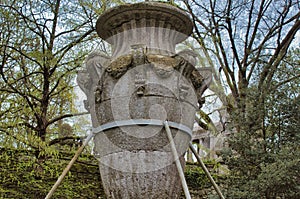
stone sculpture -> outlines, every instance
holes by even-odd
[[[179,158],[184,167],[184,160],[183,156],[191,139],[191,131],[194,121],[195,113],[203,101],[201,97],[209,82],[209,78],[205,79],[195,67],[196,61],[196,54],[186,50],[175,54],[175,46],[184,40],[191,34],[193,26],[189,17],[181,10],[169,4],[154,2],[145,2],[135,4],[122,5],[111,9],[100,16],[96,26],[98,35],[113,46],[112,56],[108,57],[100,53],[93,53],[87,58],[86,69],[78,73],[78,84],[87,96],[86,108],[90,111],[94,128],[102,130],[95,135],[94,142],[94,153],[99,162],[101,178],[107,197],[116,199],[125,198],[179,198],[181,193],[181,186],[178,173],[173,160]],[[166,120],[170,121],[173,138],[177,148],[178,158],[172,155],[169,142],[162,124]]]

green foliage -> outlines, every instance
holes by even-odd
[[[232,148],[236,150],[231,153],[224,154],[225,163],[229,166],[230,174],[225,181],[227,186],[227,197],[232,198],[274,198],[278,197],[285,198],[299,198],[300,189],[299,185],[300,179],[299,175],[300,171],[299,167],[300,157],[299,148],[285,147],[275,153],[271,152],[269,148],[266,152],[262,149],[264,145],[263,141],[256,141],[255,145],[253,141],[247,141],[248,136],[240,136],[245,133],[240,133],[231,139],[230,141]]]
[[[284,198],[295,198],[295,199],[300,197],[300,185],[299,187],[300,179],[300,168],[300,153],[297,151],[283,150],[278,154],[276,156],[276,160],[269,164],[261,165],[261,171],[257,178],[257,182],[255,182],[261,186],[256,185],[258,192],[267,194],[269,198],[279,197]]]
[[[60,158],[54,157],[49,157],[42,161],[34,157],[33,152],[28,150],[5,149],[1,149],[0,154],[0,177],[1,181],[0,188],[0,198],[32,198],[41,199],[45,197],[74,154],[72,153],[59,154]],[[104,193],[101,184],[97,161],[90,155],[85,155],[81,156],[77,162],[75,163],[70,172],[63,181],[53,196],[53,198],[63,198],[67,199],[76,198],[104,198]]]
[[[74,132],[72,116],[80,115],[76,109],[74,102],[75,95],[74,91],[76,71],[80,68],[86,55],[95,48],[97,38],[94,29],[97,13],[89,9],[92,2],[94,7],[98,7],[98,11],[102,12],[103,2],[79,0],[75,1],[59,1],[17,0],[13,1],[1,1],[0,8],[0,63],[0,146],[0,198],[44,198],[72,156],[72,152],[80,145],[78,131]],[[56,193],[56,198],[97,198],[101,191],[98,168],[94,159],[87,154],[84,159],[73,167],[80,171],[86,170],[87,179],[76,175],[77,170],[73,170]]]
[[[201,1],[191,0],[184,2],[188,11],[193,17],[195,28],[193,36],[197,44],[193,49],[199,52],[203,65],[211,67],[214,72],[213,76],[214,80],[210,88],[223,104],[222,110],[227,112],[220,116],[225,131],[234,133],[229,140],[229,148],[223,151],[223,159],[230,169],[230,176],[226,179],[227,193],[227,198],[299,198],[299,174],[297,160],[299,163],[299,146],[299,98],[300,72],[299,49],[297,40],[300,25],[298,8],[300,3],[296,1],[235,1],[223,0]],[[201,122],[209,126],[211,122],[202,114]],[[294,45],[298,49],[291,49]]]
[[[227,196],[231,198],[274,198],[278,197],[283,198],[300,198],[300,188],[299,184],[300,180],[300,160],[299,143],[300,139],[299,132],[300,123],[299,118],[300,105],[299,96],[300,72],[299,67],[292,66],[299,64],[299,49],[290,52],[285,61],[279,68],[275,75],[276,78],[271,82],[273,88],[272,92],[265,94],[263,99],[260,103],[255,103],[258,90],[255,86],[248,90],[247,106],[248,120],[240,121],[241,127],[239,133],[235,133],[229,140],[230,149],[224,150],[223,157],[231,172],[230,176],[227,180],[228,189]]]
[[[193,190],[201,190],[212,187],[212,184],[207,176],[203,170],[197,163],[193,164],[189,162],[186,166],[185,171],[185,175],[187,183],[189,188]],[[213,160],[207,160],[203,163],[208,167],[212,176],[217,183],[219,183],[226,176],[218,173],[218,169],[220,165],[220,164]]]

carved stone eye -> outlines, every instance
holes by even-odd
[[[109,67],[105,69],[107,70],[106,71],[110,73],[111,71],[112,73],[112,69]]]

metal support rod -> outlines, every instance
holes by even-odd
[[[170,143],[173,156],[174,157],[176,166],[180,177],[182,186],[185,194],[186,199],[191,199],[191,197],[188,188],[185,178],[183,170],[178,156],[174,141],[167,121],[165,121],[164,124],[167,134],[168,139]]]
[[[82,145],[77,151],[72,159],[62,173],[59,177],[56,182],[51,189],[45,198],[46,199],[50,199],[52,195],[53,195],[57,188],[60,184],[64,178],[65,176],[71,168],[72,166],[75,162],[79,156],[82,152],[85,147],[94,136],[94,133],[90,133],[83,143]]]
[[[189,143],[189,146],[195,156],[201,167],[204,171],[213,185],[213,186],[221,199],[225,199],[220,190],[218,186],[215,182],[214,180],[210,174],[207,168],[203,162],[195,149],[192,144],[193,143]]]

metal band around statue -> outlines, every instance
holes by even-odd
[[[140,125],[147,126],[145,125],[159,126],[163,127],[164,123],[164,121],[151,119],[137,119],[133,120],[129,120],[115,121],[110,123],[104,124],[98,127],[92,129],[92,132],[95,134],[103,132],[106,130],[119,127],[126,126],[131,126]],[[173,122],[168,122],[170,127],[180,130],[186,133],[191,136],[192,136],[192,130],[188,127],[184,125]]]

